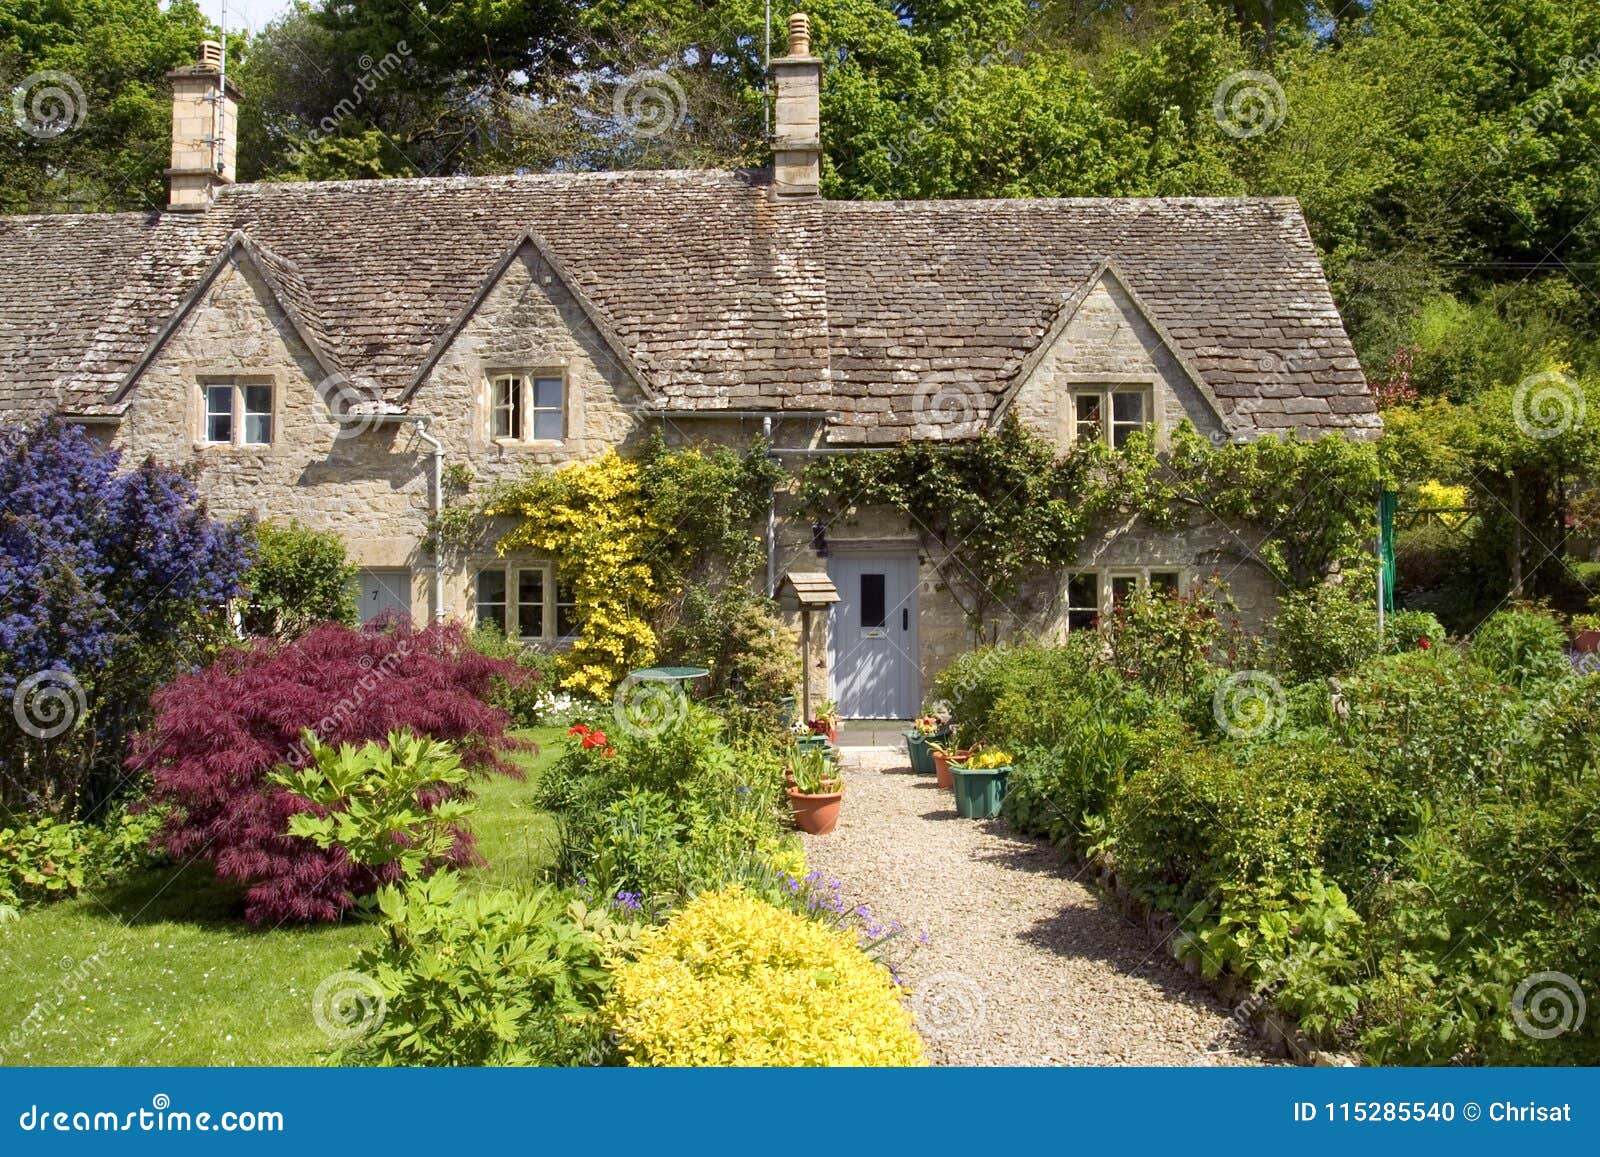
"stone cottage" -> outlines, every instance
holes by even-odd
[[[774,60],[775,152],[771,170],[642,172],[284,184],[234,183],[235,98],[215,44],[175,74],[170,206],[163,212],[0,217],[0,418],[18,422],[52,410],[130,451],[190,468],[215,513],[297,520],[341,534],[360,569],[362,615],[389,610],[494,622],[534,644],[557,647],[574,623],[550,559],[478,555],[458,561],[435,559],[426,532],[450,467],[466,466],[482,482],[589,457],[664,429],[679,440],[741,441],[763,431],[796,471],[817,453],[866,450],[911,438],[963,438],[1010,415],[1062,445],[1152,427],[1159,441],[1184,417],[1218,440],[1276,432],[1375,434],[1380,422],[1296,202],[1284,199],[1102,199],[857,203],[819,197],[821,61],[810,54],[804,17],[794,18],[787,57]],[[815,653],[817,666],[848,716],[903,718],[917,709],[929,680],[971,637],[913,527],[881,510],[818,529],[778,512],[768,532],[769,574],[827,569],[842,594]],[[1224,576],[1240,606],[1258,612],[1272,602],[1272,582],[1234,530],[1214,524],[1171,535],[1127,527],[1087,547],[1078,567],[1051,580],[1042,618],[1050,630],[1083,629],[1128,590]]]

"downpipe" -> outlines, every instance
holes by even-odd
[[[442,544],[438,540],[438,528],[443,506],[442,484],[443,462],[443,445],[430,432],[429,428],[433,419],[431,414],[416,415],[413,421],[417,435],[431,450],[430,524],[434,530],[433,557],[432,600],[435,622],[443,622],[446,617],[444,598],[444,568]]]

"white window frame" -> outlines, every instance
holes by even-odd
[[[558,588],[555,564],[551,562],[491,560],[471,568],[473,623],[479,626],[483,621],[481,612],[485,606],[499,606],[499,626],[507,638],[528,644],[548,645],[568,642],[577,635],[578,624],[570,623],[572,630],[563,636],[558,630],[561,610],[575,607],[570,591]],[[540,620],[541,632],[537,635],[521,634],[520,614],[523,604],[520,599],[521,575],[538,574],[541,583]],[[504,600],[485,603],[480,599],[479,582],[481,574],[492,571],[504,575]]]
[[[1093,575],[1097,581],[1097,626],[1104,623],[1114,611],[1117,604],[1113,588],[1118,581],[1132,579],[1138,592],[1147,593],[1152,589],[1152,577],[1156,575],[1173,575],[1176,579],[1173,589],[1179,596],[1187,592],[1188,576],[1185,568],[1177,565],[1158,565],[1127,567],[1077,568],[1065,573],[1062,589],[1063,604],[1066,610],[1069,632],[1071,615],[1089,610],[1088,606],[1070,603],[1070,582],[1075,577]]]
[[[278,392],[272,379],[260,377],[210,377],[200,379],[199,428],[199,442],[206,446],[230,446],[236,448],[265,448],[275,444],[278,424],[277,404]],[[212,409],[212,390],[229,391],[229,436],[225,439],[212,439],[211,434],[211,419],[225,412]],[[246,405],[247,391],[253,389],[267,390],[267,405],[265,410],[249,410]],[[263,441],[249,439],[250,418],[265,418],[267,438]]]
[[[499,370],[487,374],[487,428],[491,440],[499,444],[560,443],[568,438],[570,418],[570,385],[564,368],[530,370]],[[555,382],[560,390],[560,405],[538,406],[538,383]],[[541,416],[558,415],[560,433],[554,437],[539,437],[537,433]],[[501,415],[505,416],[505,433],[499,433]]]
[[[1080,398],[1095,398],[1099,405],[1100,419],[1096,439],[1115,448],[1117,429],[1130,427],[1156,434],[1158,426],[1154,408],[1154,389],[1152,383],[1124,383],[1116,384],[1075,386],[1071,388],[1069,415],[1071,425],[1069,442],[1076,446],[1080,441],[1078,410]],[[1115,416],[1115,401],[1117,396],[1140,396],[1144,418],[1138,423],[1117,420]]]
[[[1080,568],[1069,572],[1065,575],[1062,588],[1062,595],[1065,613],[1064,624],[1068,634],[1075,630],[1097,629],[1104,614],[1105,588],[1103,577],[1098,570],[1091,568]],[[1093,607],[1086,603],[1073,603],[1072,598],[1072,587],[1073,579],[1089,577],[1094,579],[1096,586]],[[1072,622],[1073,615],[1092,612],[1096,617],[1094,624],[1089,627],[1073,627]]]

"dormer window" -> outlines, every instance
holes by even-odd
[[[495,441],[560,441],[566,437],[566,393],[564,377],[557,374],[523,372],[498,374],[490,378],[489,398],[490,434]]]
[[[273,440],[273,387],[269,382],[229,380],[205,382],[202,387],[203,414],[201,436],[203,442],[215,445],[270,445]]]
[[[1073,442],[1108,441],[1113,447],[1122,448],[1134,432],[1153,429],[1154,422],[1151,390],[1146,386],[1100,387],[1074,389],[1072,398]]]

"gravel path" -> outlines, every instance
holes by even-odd
[[[869,905],[875,919],[900,921],[908,930],[907,943],[929,936],[900,968],[936,1065],[1227,1065],[1268,1063],[1250,1036],[1230,1021],[1227,1008],[1181,968],[1152,934],[1101,903],[1047,843],[1012,832],[1004,822],[959,820],[950,793],[939,790],[931,777],[912,774],[904,752],[885,748],[847,748],[842,751],[847,787],[840,824],[828,837],[803,836],[810,866],[842,881],[851,903]]]

